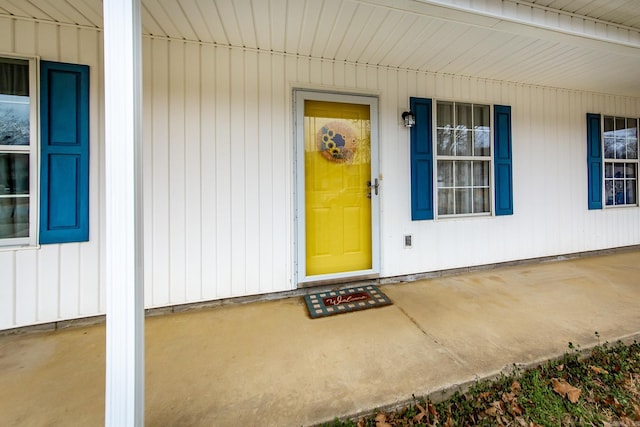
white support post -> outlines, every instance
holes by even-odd
[[[140,0],[103,0],[104,24],[105,133],[106,217],[106,365],[105,426],[133,426],[142,427],[144,423],[144,303],[143,280],[142,168],[141,147],[142,142],[141,103],[141,33]]]

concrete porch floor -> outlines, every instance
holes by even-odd
[[[640,337],[640,249],[562,261],[512,266],[414,282],[380,286],[395,304],[386,307],[313,320],[309,318],[302,297],[213,308],[146,318],[146,426],[298,426],[330,421],[333,417],[359,413],[410,399],[412,394],[427,395],[495,374],[514,363],[529,364],[565,353],[569,341],[584,348],[597,344],[596,330],[602,342]],[[104,424],[105,340],[104,324],[49,332],[0,336],[0,426],[98,426]]]

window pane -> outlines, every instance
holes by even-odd
[[[489,128],[478,128],[474,133],[474,156],[491,156],[490,143],[490,132]]]
[[[605,158],[611,159],[615,158],[615,139],[606,137],[604,139],[604,154]]]
[[[474,105],[474,128],[482,127],[489,129],[490,125],[490,109],[488,105]]]
[[[0,196],[11,194],[29,194],[29,154],[22,154],[0,153]]]
[[[606,205],[612,205],[614,204],[614,200],[613,181],[611,180],[606,180],[605,183],[605,189]]]
[[[437,154],[442,155],[453,155],[453,145],[452,130],[451,126],[446,128],[437,130]]]
[[[615,140],[615,158],[620,159],[626,159],[626,142],[625,138],[621,137],[616,137]]]
[[[470,136],[470,132],[465,129],[461,130],[455,130],[455,156],[471,156],[471,145],[469,140]]]
[[[615,199],[614,204],[619,205],[625,204],[624,203],[625,198],[624,196],[624,192],[625,188],[624,184],[624,180],[615,180],[614,183]]]
[[[627,136],[633,138],[638,138],[637,119],[633,118],[627,118]]]
[[[615,120],[615,127],[616,133],[615,131],[616,136],[624,136],[626,127],[626,122],[625,118],[616,117]]]
[[[483,188],[479,189],[477,188],[473,190],[474,200],[474,205],[473,209],[474,213],[485,213],[490,211],[489,204],[489,188]]]
[[[477,187],[480,186],[489,186],[489,162],[481,161],[473,162],[473,185]]]
[[[27,60],[12,59],[6,58],[0,58],[0,94],[22,96],[20,97],[29,96],[29,64]]]
[[[458,103],[455,104],[456,114],[456,129],[473,129],[472,114],[472,108],[471,104],[466,104]]]
[[[456,204],[455,213],[458,214],[465,214],[472,213],[472,189],[463,189],[455,188],[455,206]]]
[[[626,164],[625,165],[625,177],[628,178],[636,178],[636,164],[634,163],[628,163]]]
[[[453,187],[453,161],[437,161],[437,170],[438,180],[437,185],[440,189],[440,187]]]
[[[618,163],[614,164],[614,177],[617,178],[624,178],[624,164],[623,164]]]
[[[454,126],[453,115],[453,107],[452,103],[446,102],[437,102],[437,127],[443,127],[447,126],[452,127]]]
[[[604,119],[604,132],[607,133],[614,131],[614,119],[613,117],[605,116]],[[604,135],[607,136],[614,136],[612,135]]]
[[[21,96],[0,94],[0,145],[29,145],[30,109],[28,96]]]
[[[638,142],[637,138],[631,138],[627,139],[627,158],[630,159],[637,159],[638,157]]]
[[[605,166],[605,178],[613,178],[613,164],[609,163],[606,163]]]
[[[455,187],[464,186],[471,186],[471,161],[458,161],[455,165]]]
[[[29,199],[26,197],[12,197],[10,198],[0,198],[0,239],[25,237],[29,237]]]
[[[28,61],[8,59],[0,59],[0,145],[29,145],[30,112],[29,97],[29,70]]]
[[[454,208],[453,189],[438,189],[438,214],[441,215],[454,214]]]
[[[631,179],[633,180],[627,180],[626,183],[626,193],[627,199],[626,203],[629,204],[636,204],[636,186],[637,184],[635,179]]]

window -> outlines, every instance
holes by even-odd
[[[427,98],[410,98],[410,107],[416,118],[416,124],[410,129],[411,181],[411,220],[434,220],[434,198],[437,199],[437,211],[439,216],[444,217],[459,215],[513,215],[511,106],[491,105],[442,101],[436,102],[436,113],[432,115],[432,100]]]
[[[436,145],[437,203],[439,216],[468,214],[487,214],[491,212],[490,174],[492,157],[491,151],[490,105],[473,104],[438,101],[436,109]]]
[[[50,243],[88,241],[89,207],[88,201],[89,157],[89,67],[84,65],[66,64],[40,61],[40,83],[36,77],[37,59],[0,58],[0,246],[20,246]],[[39,133],[40,142],[36,137]]]
[[[32,118],[35,114],[35,107],[32,98],[34,90],[31,78],[33,67],[28,60],[0,58],[0,245],[17,245],[28,244],[33,241],[35,213],[32,179],[33,172],[32,167],[36,162],[34,157],[33,124]]]
[[[631,205],[637,205],[638,144],[638,120],[634,118],[626,118],[610,116],[604,116],[603,148],[604,156],[604,190],[606,206]]]

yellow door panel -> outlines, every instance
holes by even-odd
[[[368,197],[367,182],[371,180],[370,143],[370,111],[368,105],[340,103],[306,100],[304,116],[306,244],[306,276],[372,269],[371,220],[371,201]]]

